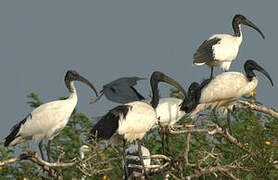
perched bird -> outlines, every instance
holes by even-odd
[[[145,78],[135,77],[124,77],[117,79],[103,86],[103,91],[102,89],[101,94],[98,98],[91,101],[93,103],[98,100],[104,95],[105,95],[107,99],[114,102],[123,104],[135,101],[140,101],[144,99],[145,99],[134,87],[137,83],[137,81],[141,80],[145,80]]]
[[[157,121],[157,118],[155,110],[159,102],[158,83],[163,82],[170,84],[181,90],[182,88],[175,80],[160,72],[157,71],[152,73],[150,81],[153,96],[150,104],[144,102],[138,101],[131,102],[123,105],[118,106],[111,110],[98,121],[94,126],[91,131],[91,137],[93,140],[97,139],[109,139],[115,134],[119,135],[123,137],[123,154],[126,165],[125,145],[125,141],[131,141],[138,140],[139,154],[141,161],[141,163],[143,166],[145,176],[146,174],[142,157],[141,144],[140,140],[144,137],[145,133],[149,131]],[[125,174],[128,174],[127,169]]]
[[[157,115],[158,121],[155,125],[154,128],[161,126],[162,128],[171,127],[182,118],[185,114],[185,112],[181,110],[180,109],[180,104],[181,104],[183,100],[181,99],[170,97],[166,97],[168,98],[163,98],[159,99],[159,103],[155,110]],[[168,134],[167,133],[165,137],[165,132],[162,132],[162,146],[163,154],[165,151],[165,141],[168,149],[170,151],[169,146]],[[166,136],[166,140],[165,138]]]
[[[196,82],[191,83],[188,89],[187,97],[186,97],[180,105],[180,110],[182,110],[186,112],[187,113],[189,113],[193,111],[199,104],[199,100],[201,96],[201,91],[205,86],[206,88],[207,84],[212,80],[210,79],[206,79],[204,80],[203,80],[201,84],[200,84]],[[191,118],[194,118],[193,114],[191,113]]]
[[[141,163],[139,158],[138,149],[138,145],[136,144],[132,144],[125,150],[126,154],[127,164],[127,168],[129,176],[133,174],[133,172],[137,172],[141,174],[143,173],[141,169],[136,168],[132,167],[129,166],[134,165],[141,165]],[[145,146],[141,146],[142,150],[142,156],[146,157],[150,156],[150,152]],[[145,160],[144,158],[144,165],[146,169],[146,171],[149,171],[149,167],[151,166],[151,160],[150,158],[146,158]],[[128,176],[124,173],[123,179],[128,179]],[[122,168],[125,169],[124,159],[122,162]]]
[[[225,72],[217,76],[213,79],[208,81],[202,86],[201,85],[191,92],[193,98],[187,99],[183,102],[181,106],[181,110],[185,110],[186,113],[191,113],[191,117],[193,117],[199,112],[204,110],[208,108],[213,109],[217,107],[224,107],[228,109],[228,123],[230,129],[230,112],[238,99],[239,99],[244,95],[249,93],[255,89],[258,83],[258,80],[254,72],[256,70],[264,74],[270,81],[273,87],[273,82],[269,74],[260,66],[256,62],[252,60],[247,60],[244,65],[245,75],[240,72]],[[195,106],[197,108],[191,108]]]
[[[65,127],[72,113],[76,106],[78,100],[77,95],[76,89],[74,85],[74,81],[79,81],[84,83],[88,85],[95,93],[97,97],[99,95],[93,85],[86,79],[77,72],[73,70],[69,70],[66,74],[65,79],[65,84],[69,91],[69,97],[64,100],[58,100],[46,103],[41,105],[35,109],[21,121],[12,127],[10,134],[5,138],[4,146],[12,147],[26,140],[32,139],[36,141],[40,141],[39,146],[40,152],[43,159],[42,144],[43,139],[48,140],[47,151],[48,160],[50,161],[50,157],[49,153],[50,149],[50,142],[55,136],[59,134],[61,130]]]
[[[242,42],[242,38],[241,24],[249,26],[253,28],[261,34],[262,38],[264,38],[263,34],[258,27],[245,17],[242,15],[239,14],[235,15],[232,22],[232,26],[234,31],[234,35],[224,34],[216,34],[212,36],[207,40],[205,40],[197,50],[194,55],[193,58],[194,58],[193,65],[201,65],[205,64],[211,67],[211,74],[210,78],[214,77],[213,76],[213,67],[216,66],[220,66],[223,70],[228,71],[232,62],[237,56],[239,49],[240,46]]]
[[[110,100],[114,102],[122,103],[126,103],[130,102],[143,100],[145,98],[132,86],[136,85],[136,81],[145,79],[146,78],[134,77],[122,77],[107,84],[103,86],[102,94],[98,97],[100,98],[103,94]],[[182,100],[177,98],[173,98],[172,97],[168,98],[161,98],[159,99],[159,103],[156,109],[157,117],[159,117],[159,125],[163,126],[164,127],[173,125],[175,123],[185,115],[184,111],[180,111],[179,105],[181,104]],[[168,136],[166,136],[166,142],[168,142]],[[158,124],[156,124],[155,127],[158,127]],[[91,102],[94,103],[95,99]],[[164,142],[163,144],[163,150],[164,148]],[[185,93],[185,91],[182,92]]]
[[[79,153],[81,161],[84,160],[85,156],[84,154],[85,152],[89,152],[90,150],[89,146],[85,145],[82,145],[79,150]],[[86,179],[86,175],[82,175],[81,180],[85,180]],[[84,163],[80,164],[83,166],[81,167],[85,167],[85,164]]]

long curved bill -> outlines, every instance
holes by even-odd
[[[251,27],[257,31],[257,33],[258,31],[264,40],[265,38],[265,37],[261,30],[253,23],[249,20],[247,19],[245,19],[243,24],[244,24]]]
[[[98,98],[98,93],[95,88],[90,82],[91,81],[89,81],[85,78],[80,75],[77,77],[77,80],[86,84],[92,89],[93,89],[93,90],[95,93]]]
[[[168,76],[162,73],[160,74],[162,74],[162,78],[159,80],[161,81],[172,85],[181,91],[186,98],[187,96],[187,94],[183,87],[176,81]]]
[[[255,69],[265,75],[270,81],[273,87],[273,85],[274,85],[272,80],[270,76],[267,71],[262,68],[262,67],[257,64],[256,63]]]

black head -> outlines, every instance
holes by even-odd
[[[150,81],[151,86],[153,94],[153,97],[151,103],[154,108],[156,108],[158,104],[159,99],[158,90],[158,83],[160,82],[164,82],[172,85],[181,91],[184,95],[186,98],[186,92],[180,84],[173,79],[161,72],[157,71],[156,71],[152,73]]]
[[[237,36],[238,34],[239,36],[239,25],[241,24],[246,25],[253,28],[254,29],[258,32],[259,32],[263,39],[266,37],[264,35],[258,27],[244,16],[240,14],[236,14],[233,19],[233,28]]]
[[[233,19],[233,23],[242,24],[243,24],[243,23],[246,19],[246,17],[240,14],[236,14]]]
[[[188,89],[188,97],[190,97],[194,96],[194,95],[196,92],[200,87],[199,83],[195,82],[191,83],[191,84]]]
[[[68,70],[70,71],[67,71],[65,78],[65,83],[70,92],[72,92],[72,90],[71,85],[70,85],[72,81],[79,81],[84,83],[88,85],[88,86],[92,88],[96,95],[97,97],[98,95],[98,94],[94,86],[85,78],[80,75],[77,71],[73,70]]]
[[[201,86],[196,82],[192,82],[188,89],[188,96],[184,98],[184,99],[181,105],[180,110],[182,110],[186,112],[187,113],[189,113],[195,109],[199,103],[199,101],[201,93]]]
[[[244,69],[246,73],[246,75],[249,81],[253,80],[252,79],[255,75],[253,71],[254,70],[256,70],[260,72],[266,76],[270,81],[273,87],[273,82],[269,74],[260,66],[253,60],[247,60],[244,65]]]

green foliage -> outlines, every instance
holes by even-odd
[[[234,136],[246,147],[256,154],[256,156],[251,156],[240,148],[230,142],[222,136],[217,134],[213,136],[203,133],[192,133],[190,141],[189,163],[195,164],[207,155],[214,148],[214,153],[217,158],[217,162],[214,157],[209,157],[200,164],[201,169],[209,166],[214,167],[218,165],[226,166],[237,160],[241,168],[237,169],[230,168],[229,172],[240,179],[277,179],[277,166],[275,169],[275,161],[277,161],[278,155],[277,134],[278,136],[278,121],[272,117],[258,112],[248,109],[236,109],[232,114],[232,128]],[[92,125],[92,120],[83,113],[75,110],[70,119],[67,125],[63,130],[52,142],[51,149],[51,155],[52,161],[56,162],[59,157],[61,162],[69,162],[75,158],[79,158],[79,149],[82,145],[87,143],[88,134]],[[171,173],[178,177],[184,177],[196,173],[196,167],[185,166],[186,162],[184,156],[186,145],[186,134],[169,135],[170,146],[173,152],[166,152],[166,155],[172,158],[174,162],[179,162],[181,168],[171,168]],[[42,171],[41,167],[29,161],[20,161],[13,164],[5,165],[0,171],[1,179],[23,179],[23,177],[29,177],[29,179],[38,179],[42,176],[48,177],[48,174]],[[92,177],[87,177],[87,179],[101,179],[105,176],[106,179],[121,179],[122,175],[121,159],[102,165],[95,166],[101,170],[108,169],[108,171],[99,173]],[[152,129],[144,139],[144,144],[151,152],[151,154],[162,154],[161,141],[161,136],[158,129]],[[98,154],[88,162],[92,165],[122,156],[122,148],[117,144]],[[197,124],[206,129],[208,123],[217,123],[217,119],[208,111],[205,115],[194,121],[185,117],[180,120],[179,124]],[[54,168],[65,179],[80,178],[82,174],[76,165],[72,167]],[[9,159],[17,155],[14,150],[9,150],[3,147],[2,141],[0,144],[0,162]],[[42,103],[36,94],[32,93],[26,97],[32,99],[26,103],[35,108]],[[217,118],[223,128],[227,128],[226,116],[221,115]],[[183,98],[181,93],[176,89],[171,89],[170,95],[173,97]],[[17,146],[20,152],[26,151],[29,146],[28,142]],[[153,179],[160,179],[164,177],[168,170],[153,175]],[[199,179],[215,179],[214,174],[205,174]],[[217,173],[219,179],[229,179],[230,177],[224,173]],[[256,100],[254,97],[244,97],[246,101]],[[65,152],[62,157],[61,152]],[[241,158],[246,154],[246,158]],[[261,104],[257,101],[254,103]],[[85,155],[90,155],[90,152]],[[44,145],[44,152],[46,147]]]

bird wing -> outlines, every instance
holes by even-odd
[[[130,108],[130,106],[128,105],[121,105],[111,110],[98,121],[94,126],[91,131],[91,135],[90,138],[99,140],[100,139],[108,139],[112,137],[116,132],[119,126],[119,120],[122,114],[123,118],[125,118]]]
[[[214,59],[213,46],[218,43],[221,39],[216,37],[208,40],[206,40],[204,41],[194,54],[193,57],[194,59],[193,64],[196,65],[200,65],[205,63]]]
[[[19,136],[18,133],[21,127],[26,121],[30,116],[31,118],[31,114],[28,115],[21,121],[15,125],[11,128],[10,133],[5,139],[4,146],[9,146],[9,145],[15,138]]]
[[[249,82],[245,75],[239,72],[226,72],[217,76],[206,85],[202,90],[200,99],[200,103],[211,103],[216,101],[227,100],[233,100],[239,98],[247,92],[244,91],[246,86],[248,86],[248,82]]]
[[[142,80],[145,78],[133,77],[123,77],[125,78],[120,78],[114,81],[103,86],[103,91],[106,98],[114,102],[121,103],[123,104],[144,99],[146,99],[132,86],[136,85],[138,80]]]

